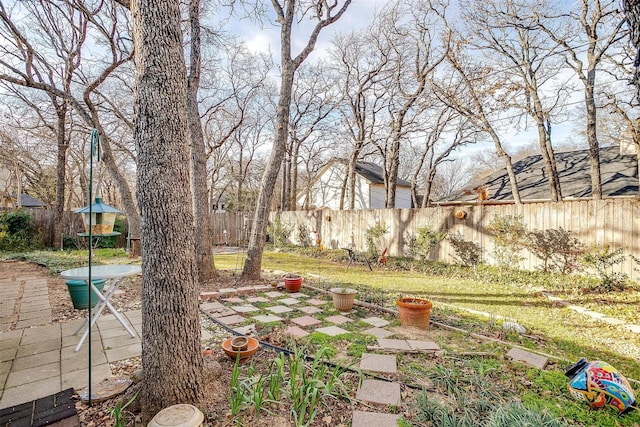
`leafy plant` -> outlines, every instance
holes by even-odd
[[[307,227],[304,224],[300,223],[297,226],[298,237],[298,241],[303,245],[301,246],[307,247],[309,244],[309,235]]]
[[[521,402],[510,402],[497,408],[490,416],[486,425],[488,427],[509,427],[513,426],[530,427],[566,427],[565,423],[557,419],[545,411],[536,411],[526,408]]]
[[[409,238],[408,245],[412,256],[423,260],[427,260],[431,252],[438,244],[441,241],[446,237],[447,233],[433,230],[432,226],[428,225],[417,229],[417,235],[409,234]]]
[[[624,290],[628,280],[628,276],[622,272],[613,272],[613,267],[618,264],[624,262],[625,258],[622,247],[612,250],[611,246],[607,244],[601,247],[597,246],[592,246],[580,256],[580,263],[586,267],[594,271],[600,280],[600,288],[605,291]]]
[[[381,251],[379,247],[380,242],[380,238],[388,231],[387,228],[378,221],[374,226],[368,228],[365,235],[367,248],[367,251],[369,258],[377,258]]]
[[[489,224],[488,229],[492,233],[494,246],[493,256],[497,264],[500,268],[515,268],[523,258],[519,253],[526,246],[526,230],[521,216],[503,215],[496,215]]]
[[[472,241],[465,240],[461,233],[456,233],[449,235],[448,239],[455,251],[457,261],[465,266],[472,267],[476,266],[482,262],[482,248],[479,244]]]
[[[113,427],[126,427],[127,423],[127,411],[124,410],[131,405],[138,396],[138,392],[136,392],[123,406],[122,401],[119,401],[115,407],[110,411],[110,415],[114,422]]]
[[[34,223],[30,214],[24,209],[8,210],[0,216],[0,250],[14,251],[15,252],[31,249],[36,246],[37,242]]]
[[[560,228],[558,229],[549,229],[541,231],[536,230],[528,233],[528,239],[527,246],[532,253],[543,261],[542,272],[558,271],[563,274],[571,273],[579,267],[578,259],[584,250],[584,245],[568,231]]]

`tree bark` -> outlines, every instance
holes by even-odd
[[[142,344],[143,386],[140,395],[142,410],[142,420],[145,425],[161,409],[174,404],[187,402],[197,405],[201,404],[203,397],[202,355],[200,349],[200,326],[197,302],[197,270],[195,260],[194,222],[191,199],[189,168],[189,142],[186,100],[187,96],[186,70],[182,48],[179,3],[171,0],[134,0],[131,4],[133,20],[133,36],[136,52],[136,85],[134,138],[138,154],[137,176],[138,202],[142,218],[141,241],[143,249],[142,278]]]
[[[197,98],[200,80],[201,58],[200,15],[200,0],[192,0],[189,11],[191,34],[190,64],[187,82],[187,111],[191,149],[192,186],[194,213],[196,263],[198,270],[198,279],[201,284],[211,279],[216,275],[213,259],[212,248],[210,212],[208,200],[208,187],[205,145]]]

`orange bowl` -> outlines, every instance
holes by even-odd
[[[239,353],[240,357],[240,360],[242,360],[250,357],[257,352],[260,346],[258,340],[252,337],[248,337],[248,344],[246,350],[239,351],[235,351],[232,349],[231,342],[233,338],[229,338],[222,342],[222,347],[227,356],[235,361]]]

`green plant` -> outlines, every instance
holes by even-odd
[[[519,253],[526,246],[526,230],[521,216],[503,215],[495,215],[487,227],[492,234],[494,246],[493,255],[498,266],[502,269],[516,268],[519,263],[523,258]]]
[[[229,401],[231,412],[231,416],[234,417],[238,415],[242,409],[246,401],[244,390],[239,380],[240,376],[240,368],[239,364],[240,356],[239,352],[232,371],[231,380],[231,392],[229,396]]]
[[[37,242],[34,223],[30,214],[24,209],[8,210],[0,215],[0,250],[12,251],[17,252],[31,249],[36,246]]]
[[[304,224],[300,223],[297,225],[298,239],[299,243],[303,245],[301,246],[307,247],[309,244],[309,235],[307,227]]]
[[[554,417],[544,410],[538,411],[527,408],[520,402],[511,402],[504,405],[500,406],[492,413],[487,422],[486,427],[509,427],[513,426],[526,427],[566,427],[565,423]]]
[[[613,272],[613,267],[618,264],[624,262],[625,258],[622,247],[612,250],[611,246],[607,244],[601,247],[597,246],[592,246],[580,256],[580,263],[586,267],[594,271],[600,280],[599,289],[605,291],[624,290],[628,280],[628,276],[622,272]]]
[[[456,258],[462,265],[472,267],[476,266],[482,262],[482,249],[480,245],[472,241],[465,240],[461,233],[454,233],[448,236],[449,241],[453,247],[456,255]]]
[[[542,272],[556,271],[565,274],[575,271],[579,266],[578,259],[584,250],[584,245],[568,231],[561,228],[557,229],[549,229],[541,231],[536,230],[527,234],[527,247],[534,255],[543,261]]]
[[[273,240],[274,246],[278,247],[284,245],[288,240],[291,234],[292,230],[292,226],[289,224],[283,221],[279,215],[276,215],[272,222],[267,225],[267,233]]]
[[[368,228],[365,235],[367,248],[368,258],[377,258],[381,251],[379,247],[380,242],[380,238],[388,231],[387,228],[378,221],[374,226]]]
[[[127,423],[127,411],[124,410],[131,405],[138,395],[137,391],[123,406],[122,401],[119,401],[115,407],[110,411],[110,415],[114,422],[113,427],[126,427]]]
[[[434,231],[431,225],[430,225],[416,229],[418,230],[416,235],[409,233],[407,242],[411,256],[424,260],[428,259],[431,252],[438,244],[441,241],[446,237],[447,233],[445,232]]]

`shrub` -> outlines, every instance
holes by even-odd
[[[625,261],[625,256],[622,248],[612,250],[610,245],[605,245],[601,247],[597,246],[591,247],[580,256],[580,263],[586,267],[594,271],[600,280],[599,289],[606,291],[624,290],[628,281],[628,276],[624,273],[612,271],[614,266]]]
[[[426,260],[428,259],[431,252],[438,244],[441,241],[446,237],[447,233],[445,232],[434,231],[431,225],[419,228],[416,236],[410,235],[410,251],[413,256],[419,259]]]
[[[448,237],[449,241],[453,247],[456,255],[456,260],[464,266],[476,266],[482,262],[482,249],[480,245],[472,241],[465,240],[461,233],[455,233]]]
[[[373,226],[368,228],[365,235],[366,239],[367,251],[369,258],[377,258],[381,251],[379,247],[380,238],[389,230],[379,222],[375,222],[377,223]]]
[[[301,245],[305,247],[309,246],[309,234],[307,228],[304,224],[300,223],[297,227],[298,236],[298,240]]]
[[[0,217],[0,249],[10,251],[21,251],[31,249],[37,245],[37,241],[34,223],[30,214],[26,211],[22,209],[5,211]]]
[[[542,231],[534,231],[529,233],[527,246],[534,255],[543,261],[543,272],[557,271],[563,274],[571,273],[579,267],[578,259],[584,250],[584,246],[576,237],[572,236],[570,231],[560,228],[558,229],[550,229]]]
[[[519,253],[526,245],[526,230],[521,216],[504,215],[506,216],[495,215],[488,227],[493,236],[494,248],[493,255],[499,268],[516,268],[523,258]]]
[[[283,222],[279,215],[276,215],[273,221],[268,224],[267,229],[267,234],[273,239],[274,247],[280,246],[286,244],[290,236],[292,231],[292,227],[287,223]]]

